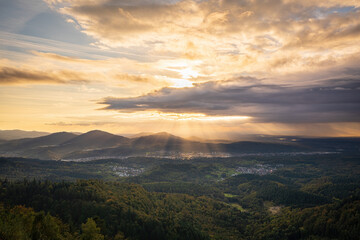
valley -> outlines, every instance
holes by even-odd
[[[80,135],[58,133],[37,138],[10,140],[0,145],[0,149],[16,151],[18,157],[0,156],[0,199],[3,217],[7,219],[20,219],[27,214],[41,216],[42,212],[49,214],[49,221],[56,221],[58,237],[67,235],[66,239],[76,239],[83,225],[92,219],[99,228],[98,233],[108,239],[265,239],[327,239],[336,238],[356,239],[359,233],[358,229],[359,219],[349,218],[338,221],[336,216],[347,214],[359,215],[360,188],[359,139],[301,139],[295,144],[272,142],[242,142],[219,144],[195,143],[175,136],[162,133],[149,136],[131,139],[96,131]],[[119,149],[123,150],[120,155],[100,156],[105,152],[118,153]],[[221,149],[225,152],[212,151],[201,152],[205,145],[209,149]],[[182,147],[191,145],[190,151],[179,151]],[[0,230],[10,226],[0,221]],[[50,159],[26,158],[41,155]],[[64,158],[71,156],[84,156],[85,152],[87,157],[77,158]],[[326,231],[321,230],[326,223]],[[19,205],[26,207],[19,210]],[[77,211],[74,206],[83,210]],[[50,148],[54,155],[49,154]]]

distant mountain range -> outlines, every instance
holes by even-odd
[[[129,138],[98,130],[95,130],[79,135],[67,132],[60,132],[38,137],[18,139],[5,141],[0,142],[0,156],[11,156],[44,159],[60,160],[61,159],[91,159],[111,157],[144,156],[181,156],[185,155],[202,156],[223,156],[245,154],[286,153],[302,152],[306,153],[313,152],[341,152],[345,151],[360,152],[360,138],[296,138],[295,142],[293,137],[286,139],[270,141],[269,138],[265,142],[245,141],[226,143],[207,142],[201,141],[189,140],[164,132],[147,135],[148,134],[142,134],[137,137]]]
[[[30,131],[16,130],[0,130],[0,140],[12,140],[26,138],[31,138],[45,136],[51,134],[47,132]]]

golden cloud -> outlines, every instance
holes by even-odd
[[[213,77],[224,78],[243,73],[249,73],[260,74],[297,72],[307,70],[310,61],[313,67],[323,67],[325,62],[333,62],[336,55],[336,64],[360,52],[360,46],[356,43],[360,42],[360,10],[356,8],[360,5],[357,1],[292,1],[288,0],[276,1],[241,1],[227,0],[217,1],[213,0],[205,1],[186,0],[178,1],[121,1],[99,0],[88,1],[78,0],[59,0],[47,2],[61,13],[73,19],[80,25],[85,33],[95,38],[98,46],[117,47],[124,47],[131,51],[139,47],[145,49],[147,54],[175,57],[181,60],[185,59],[203,61],[198,67],[199,75],[208,76],[208,80],[213,80]]]
[[[64,71],[54,71],[50,72],[46,71],[40,71],[31,69],[17,68],[12,67],[0,66],[0,85],[26,84],[76,84],[89,82],[88,81],[83,74],[77,72],[62,70]]]

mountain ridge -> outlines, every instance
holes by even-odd
[[[0,142],[0,156],[16,156],[45,159],[59,160],[65,158],[84,158],[114,156],[150,156],[176,156],[179,154],[216,154],[220,153],[239,154],[243,154],[301,152],[328,152],[345,151],[360,152],[360,138],[320,138],[316,139],[300,138],[295,141],[274,142],[240,141],[227,143],[202,142],[189,140],[166,132],[161,132],[135,138],[129,138],[99,130],[94,130],[78,135],[67,132],[59,132],[40,137],[32,138],[27,138]]]
[[[27,131],[16,129],[12,129],[14,130],[0,130],[0,139],[3,140],[7,141],[12,140],[27,138],[31,138],[45,136],[50,134],[52,134],[48,132],[32,131]]]

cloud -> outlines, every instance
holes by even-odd
[[[31,69],[17,68],[4,66],[0,66],[0,85],[25,84],[67,84],[84,83],[89,82],[81,74],[76,72],[63,70],[64,71],[51,71],[53,72],[35,70]]]
[[[276,0],[272,1],[257,0],[253,1],[218,0],[198,1],[192,0],[170,1],[162,0],[156,1],[140,0],[134,1],[94,0],[90,1],[76,0],[52,0],[47,2],[59,12],[76,21],[81,27],[82,31],[95,39],[94,45],[125,49],[129,52],[143,50],[145,56],[165,56],[170,58],[201,61],[196,70],[209,81],[215,76],[221,79],[239,74],[250,74],[259,76],[306,71],[311,71],[330,65],[334,65],[360,53],[360,46],[356,43],[360,42],[360,4],[356,1],[315,1]]]
[[[152,76],[151,75],[139,74],[138,75],[132,74],[117,74],[113,77],[121,81],[127,81],[141,83],[148,83],[160,81],[161,80],[156,79]]]
[[[139,90],[143,93],[150,88],[152,90],[162,87],[171,85],[169,78],[160,74],[161,70],[155,68],[154,64],[137,62],[137,61],[124,58],[109,58],[96,60],[70,56],[67,56],[49,52],[32,51],[23,55],[23,60],[0,59],[0,84],[4,85],[17,84],[75,84],[73,83],[83,84],[100,83],[109,87],[133,88]],[[138,85],[142,82],[142,86]]]
[[[160,116],[175,113],[190,113],[214,117],[250,116],[242,125],[250,124],[253,129],[271,128],[277,125],[281,129],[286,125],[298,126],[304,132],[312,123],[342,125],[338,123],[359,121],[359,109],[360,13],[360,2],[355,0],[271,0],[63,0],[44,0],[52,10],[64,15],[64,21],[72,22],[76,29],[88,35],[93,42],[89,46],[72,44],[19,34],[0,32],[0,36],[3,46],[0,50],[0,85],[58,84],[54,86],[36,86],[28,88],[46,94],[46,103],[60,90],[77,100],[68,100],[75,111],[63,107],[62,111],[77,112],[87,111],[99,115],[93,100],[103,98],[101,102],[106,109],[123,112],[101,112],[106,114],[113,113],[122,121],[128,115],[129,126],[138,127],[140,122],[148,122],[151,128]],[[3,103],[9,110],[14,106],[26,105],[29,101],[10,100],[18,95],[34,95],[29,89],[3,86],[7,95]],[[54,103],[37,116],[47,116],[54,108]],[[228,130],[233,132],[239,123],[229,121],[234,128]],[[55,121],[45,120],[49,122],[68,121],[57,116]],[[17,107],[16,112],[23,112],[24,108]],[[155,114],[150,122],[147,114]],[[82,83],[75,86],[66,85],[72,83]]]
[[[59,122],[45,123],[45,125],[54,126],[68,127],[71,126],[96,126],[113,125],[119,125],[119,123],[117,122],[101,122],[89,121],[87,122]]]
[[[306,123],[317,122],[355,122],[360,121],[360,78],[352,78],[350,79],[330,79],[314,86],[297,86],[262,84],[246,85],[248,86],[239,85],[237,81],[211,82],[197,84],[191,88],[176,89],[172,88],[164,88],[158,91],[138,97],[128,98],[107,98],[99,103],[108,105],[103,109],[110,110],[116,110],[124,112],[132,112],[149,110],[153,111],[183,113],[202,113],[208,115],[232,115],[249,116],[258,122]]]
[[[77,20],[87,34],[107,44],[152,44],[159,41],[164,46],[169,39],[181,41],[177,36],[181,36],[187,40],[194,39],[199,41],[205,37],[216,46],[213,41],[215,37],[221,37],[220,41],[230,42],[237,45],[253,43],[254,38],[260,40],[265,36],[279,47],[297,43],[314,42],[321,43],[325,39],[329,41],[351,36],[356,37],[360,18],[357,1],[329,1],[325,4],[321,1],[290,1],[286,0],[264,1],[259,0],[255,1],[212,0],[206,1],[185,0],[179,1],[124,1],[102,0],[94,1],[66,0],[67,6],[59,5],[58,11]],[[344,7],[354,7],[348,9]],[[239,39],[240,43],[236,44]]]
[[[31,53],[37,56],[51,59],[59,61],[72,62],[86,62],[89,60],[85,59],[82,59],[74,57],[65,56],[61,55],[55,53],[47,52],[31,51]]]

